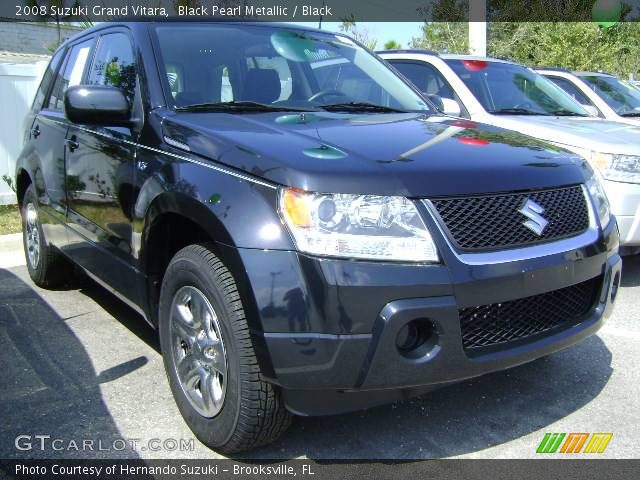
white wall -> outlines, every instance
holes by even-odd
[[[0,204],[15,203],[15,195],[1,178],[5,174],[13,178],[16,159],[20,152],[24,133],[24,118],[30,107],[41,78],[46,66],[46,62],[39,62],[35,64],[0,64]]]

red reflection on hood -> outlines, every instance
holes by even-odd
[[[480,71],[484,69],[488,66],[488,62],[487,61],[479,60],[462,60],[462,63],[466,70],[471,71]]]
[[[484,146],[490,144],[490,141],[486,140],[486,139],[470,137],[458,137],[458,141],[466,145],[477,146]]]
[[[455,120],[450,123],[450,125],[457,127],[459,127],[469,129],[473,129],[477,128],[477,124],[474,122],[466,120]]]

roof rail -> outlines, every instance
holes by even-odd
[[[383,53],[393,53],[422,54],[426,54],[430,55],[439,56],[439,53],[435,51],[427,49],[392,49],[388,50],[379,50],[374,53],[380,54]]]
[[[565,72],[569,73],[572,71],[570,69],[563,67],[558,67],[538,66],[532,66],[534,67],[530,67],[534,70],[545,70],[554,71]]]

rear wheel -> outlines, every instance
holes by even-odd
[[[159,312],[161,346],[169,383],[179,409],[186,422],[198,439],[211,448],[227,453],[237,452],[272,442],[284,432],[290,423],[291,417],[285,408],[278,389],[264,380],[258,364],[245,316],[234,278],[214,253],[209,244],[188,246],[177,253],[168,266],[161,289]]]
[[[53,288],[64,284],[69,281],[73,273],[73,268],[69,261],[53,247],[47,243],[43,233],[36,194],[33,185],[29,185],[25,193],[22,204],[23,243],[28,271],[31,278],[36,285],[45,288]]]

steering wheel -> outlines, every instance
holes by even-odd
[[[522,102],[515,105],[514,104],[514,108],[519,109],[525,109],[529,110],[533,109],[533,104],[530,102]]]
[[[314,102],[322,98],[329,96],[348,97],[347,95],[342,92],[335,90],[322,90],[309,97],[307,101]]]

